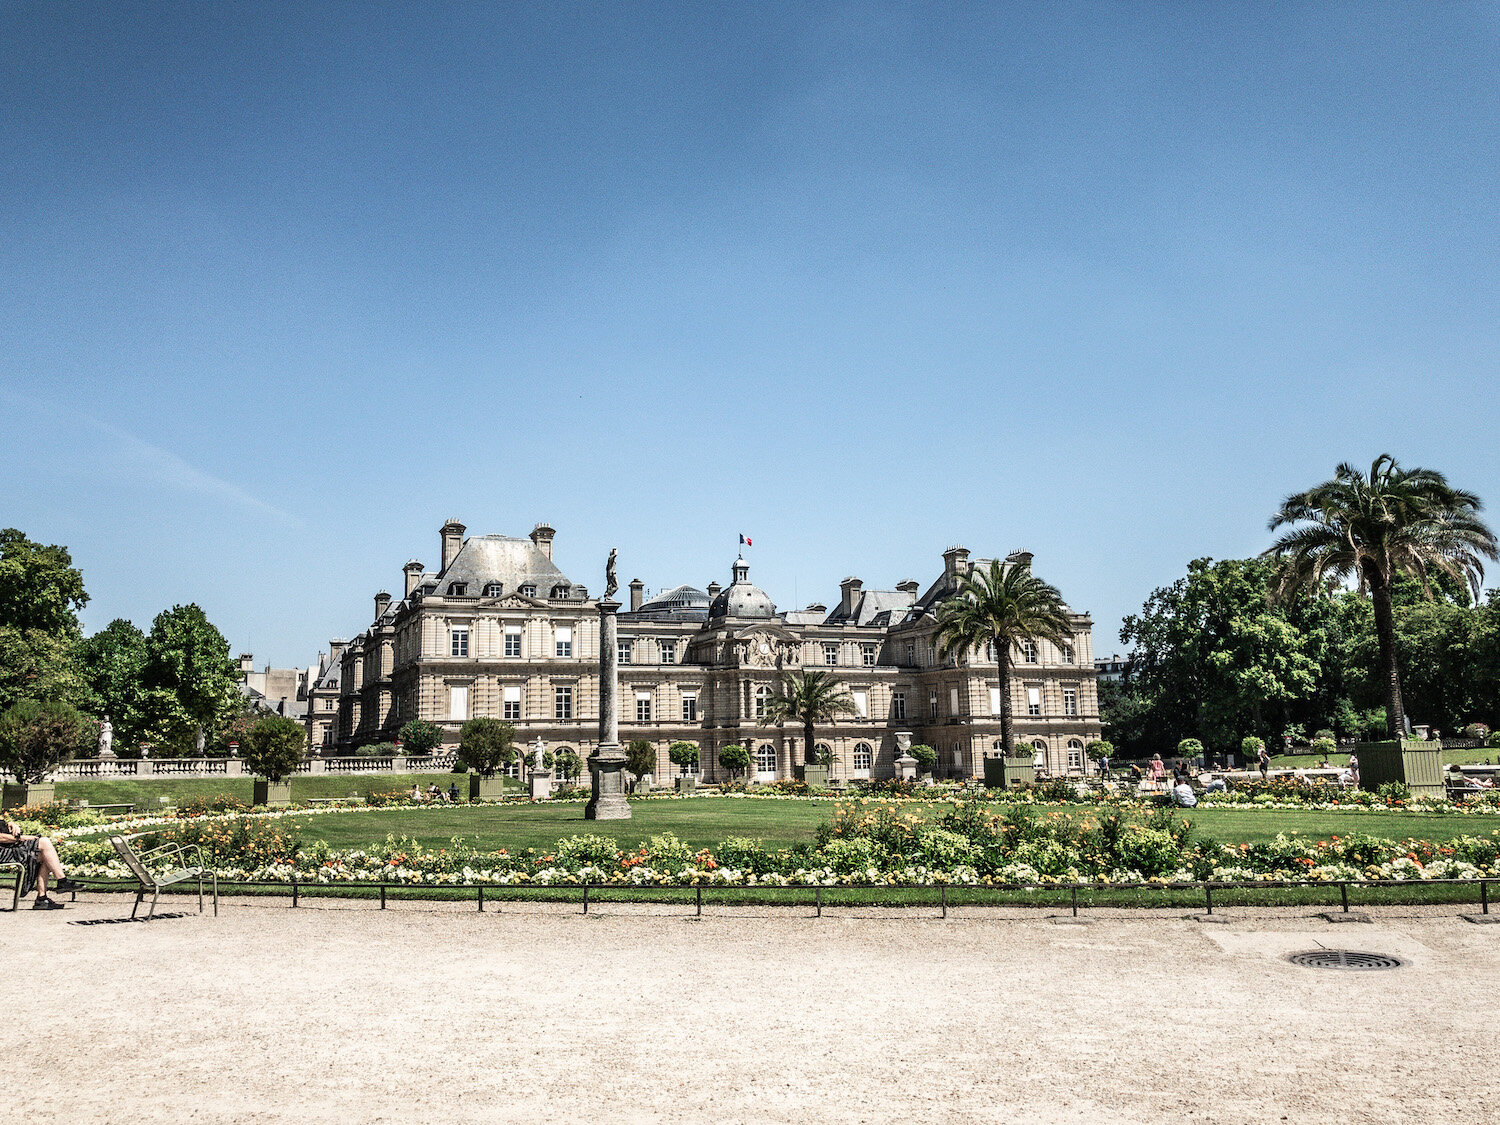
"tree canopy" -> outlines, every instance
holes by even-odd
[[[757,724],[762,726],[783,722],[799,723],[804,729],[804,761],[813,762],[816,724],[834,722],[839,715],[855,713],[854,701],[839,679],[830,673],[822,671],[797,671],[783,674],[774,693],[767,700],[765,710]]]
[[[254,722],[249,729],[242,753],[246,764],[256,774],[277,783],[292,773],[307,755],[307,732],[302,725],[291,719],[278,715],[266,715]]]
[[[33,542],[14,528],[0,530],[0,709],[25,699],[82,703],[83,683],[74,663],[74,649],[81,634],[77,613],[88,601],[80,571],[74,567],[67,548]]]
[[[492,777],[502,767],[515,761],[517,752],[514,747],[515,729],[510,723],[486,717],[475,717],[465,722],[461,728],[456,758],[458,764],[487,778]]]

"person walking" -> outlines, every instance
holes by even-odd
[[[1270,762],[1270,756],[1266,747],[1263,744],[1258,751],[1258,765],[1263,781],[1268,780],[1268,774]]]
[[[1347,769],[1351,777],[1352,786],[1357,789],[1360,783],[1359,770],[1359,762],[1356,754],[1351,752],[1348,759]]]
[[[1155,753],[1149,765],[1150,777],[1153,787],[1159,791],[1165,791],[1166,785],[1166,767],[1159,753]]]

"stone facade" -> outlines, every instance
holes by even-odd
[[[935,608],[970,566],[967,550],[955,547],[943,553],[943,571],[925,590],[913,580],[889,589],[866,589],[856,577],[841,582],[839,604],[782,613],[751,581],[744,559],[734,561],[729,586],[679,586],[647,601],[640,581],[630,582],[630,606],[618,614],[619,738],[649,740],[658,747],[658,779],[677,773],[666,757],[669,743],[683,739],[700,744],[702,777],[719,780],[718,749],[736,742],[750,750],[757,780],[793,777],[807,757],[800,726],[760,726],[757,720],[783,671],[814,669],[834,673],[854,698],[859,713],[817,728],[817,742],[833,751],[832,778],[894,777],[899,734],[939,751],[939,776],[983,776],[983,758],[1000,752],[999,688],[994,660],[941,661],[934,650]],[[336,641],[309,694],[309,726],[314,745],[339,753],[370,742],[394,740],[401,725],[416,716],[438,723],[452,745],[464,720],[481,714],[511,721],[527,744],[539,737],[554,751],[568,748],[587,758],[598,741],[599,603],[552,562],[553,529],[542,523],[526,539],[492,535],[464,538],[465,527],[452,519],[441,530],[442,565],[431,574],[417,561],[406,564],[403,598],[377,594],[373,623],[346,645]],[[1083,746],[1101,734],[1089,615],[1073,612],[1074,642],[1061,648],[1042,642],[1020,646],[1013,655],[1012,706],[1017,739],[1037,747],[1051,773],[1085,772]]]

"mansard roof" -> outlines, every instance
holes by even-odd
[[[539,596],[546,597],[556,585],[574,585],[530,539],[496,535],[486,535],[467,538],[447,569],[435,579],[438,594],[444,593],[452,582],[466,583],[470,595],[478,596],[489,583],[500,583],[504,593],[510,594],[526,584],[534,585]]]
[[[907,610],[913,605],[914,599],[912,595],[900,590],[884,590],[871,589],[861,591],[858,601],[849,613],[845,614],[841,604],[835,607],[821,623],[828,625],[852,625],[864,627],[888,627],[904,620]]]

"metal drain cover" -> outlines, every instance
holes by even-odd
[[[1373,971],[1401,968],[1407,963],[1396,956],[1373,953],[1331,949],[1319,949],[1287,955],[1287,960],[1296,965],[1310,968]]]

